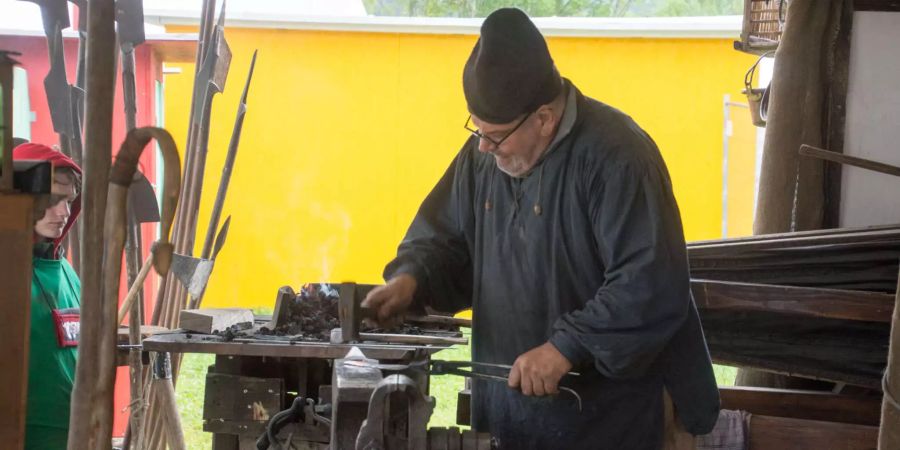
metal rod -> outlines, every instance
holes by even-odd
[[[900,167],[887,164],[862,158],[854,157],[804,144],[800,146],[799,154],[806,156],[810,156],[829,161],[866,169],[894,176],[900,176]]]

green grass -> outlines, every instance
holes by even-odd
[[[205,378],[208,366],[214,363],[215,355],[209,354],[185,354],[182,361],[176,388],[176,394],[179,412],[185,437],[186,446],[188,450],[206,450],[211,448],[211,434],[203,431],[202,415],[203,407]]]
[[[719,386],[733,386],[737,372],[737,367],[717,365],[713,365],[716,381]]]
[[[465,387],[464,377],[452,375],[431,376],[430,383],[430,395],[436,398],[436,405],[428,425],[430,427],[459,427],[463,429],[469,429],[467,427],[456,425],[457,393]],[[458,345],[432,355],[434,359],[461,361],[467,361],[471,359],[469,345],[463,346]],[[463,328],[464,337],[471,339],[471,329]]]
[[[203,450],[211,448],[211,434],[202,431],[202,411],[206,368],[214,362],[214,355],[202,354],[186,354],[183,359],[176,392],[188,450]],[[464,388],[464,378],[457,376],[444,375],[431,377],[430,394],[436,398],[436,405],[428,427],[456,427],[457,392]],[[470,346],[455,346],[455,347],[436,353],[433,358],[445,360],[470,360]],[[736,367],[714,365],[714,370],[718,384],[724,386],[733,386],[736,373]],[[470,329],[463,329],[465,336],[470,338]]]

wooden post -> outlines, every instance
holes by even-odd
[[[884,396],[882,401],[881,422],[878,438],[878,450],[900,449],[900,403],[900,365],[900,279],[898,279],[898,289],[895,295],[895,306],[893,314],[887,365],[883,384]]]
[[[115,377],[115,333],[116,305],[112,304],[112,315],[104,312],[109,309],[104,303],[102,277],[104,227],[112,149],[112,124],[116,63],[115,2],[111,0],[91,0],[88,5],[88,28],[86,74],[86,117],[84,168],[83,220],[82,261],[81,276],[82,280],[81,335],[74,391],[73,389],[68,446],[69,450],[88,448],[109,448],[111,442],[113,411],[113,392]],[[106,345],[112,339],[112,349]]]

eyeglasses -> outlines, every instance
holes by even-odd
[[[464,126],[464,128],[468,131],[473,135],[480,139],[486,140],[496,147],[498,147],[522,126],[527,119],[531,116],[532,112],[529,112],[514,128],[501,139],[499,141],[492,138],[482,133],[479,129],[475,129],[470,127],[471,119],[471,114],[468,118]]]

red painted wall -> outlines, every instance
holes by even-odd
[[[49,145],[59,145],[58,135],[53,131],[43,81],[49,69],[48,49],[45,37],[27,36],[0,36],[0,49],[22,53],[16,57],[28,74],[28,89],[31,109],[34,113],[35,121],[31,123],[31,141]],[[162,80],[162,64],[155,55],[151,43],[145,43],[136,49],[135,79],[136,85],[137,113],[136,126],[156,125],[155,83]],[[115,409],[114,436],[123,436],[128,418],[128,404],[130,400],[128,373],[128,367],[120,367],[117,372],[115,395]],[[115,89],[115,112],[113,126],[114,156],[118,151],[118,146],[124,140],[125,132],[124,107],[121,83],[121,69],[118,70]],[[78,39],[65,39],[66,68],[69,82],[74,85],[77,62]],[[140,160],[141,170],[154,186],[156,178],[155,152],[151,146],[144,151]],[[152,271],[145,284],[145,317],[150,317],[157,289],[158,279]],[[151,244],[156,238],[156,224],[146,224],[142,226],[144,259],[148,255]],[[127,290],[123,268],[123,281],[120,288],[120,303]]]

